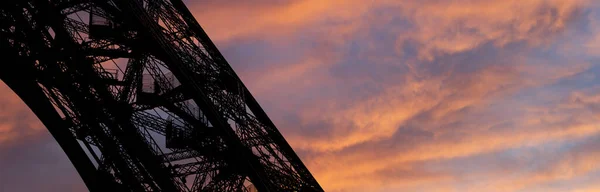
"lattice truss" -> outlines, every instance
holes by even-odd
[[[14,59],[14,62],[3,61],[1,77],[30,107],[48,128],[67,153],[91,191],[102,188],[114,191],[249,191],[254,188],[260,191],[322,191],[320,186],[300,160],[205,33],[181,0],[29,0],[3,0],[0,4],[0,38],[3,56]],[[69,138],[77,139],[77,146],[85,152],[85,158],[76,159],[72,145],[63,144]],[[90,161],[94,168],[84,170],[84,161]],[[44,102],[52,105],[52,110],[43,110]],[[56,135],[62,131],[69,134],[63,138]]]

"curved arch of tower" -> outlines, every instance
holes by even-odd
[[[181,0],[2,0],[0,4],[0,50],[6,59],[1,66],[0,77],[35,113],[64,150],[90,191],[324,191],[319,185],[197,22]]]

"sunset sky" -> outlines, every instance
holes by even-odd
[[[298,0],[294,1],[266,0],[241,1],[189,0],[186,4],[324,189],[333,192],[421,192],[471,191],[476,192],[585,192],[600,191],[600,0]],[[86,191],[85,186],[62,150],[37,118],[7,86],[0,82],[0,191]]]

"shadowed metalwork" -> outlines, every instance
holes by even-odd
[[[323,191],[319,185],[208,37],[181,0],[2,0],[0,4],[0,51],[3,57],[0,77],[32,110],[48,129],[66,153],[90,191]]]

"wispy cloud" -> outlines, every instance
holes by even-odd
[[[189,2],[189,7],[303,160],[327,191],[592,191],[598,187],[592,183],[600,178],[600,171],[593,161],[598,161],[597,139],[600,135],[600,87],[597,81],[598,67],[598,21],[600,14],[596,2],[589,0],[519,0],[390,1],[271,1],[233,2],[211,1]],[[39,131],[39,124],[23,126],[22,122],[35,122],[17,116],[20,110],[30,113],[13,95],[0,102],[4,109],[14,109],[18,113],[0,111],[0,144],[32,135],[26,133]],[[0,93],[8,92],[7,88],[0,87]]]
[[[564,107],[568,102],[558,104],[557,100],[570,98],[569,93],[578,91],[572,89],[550,96],[539,94],[556,88],[566,81],[573,81],[596,66],[587,59],[559,53],[566,37],[589,17],[588,1],[393,1],[378,1],[358,4],[350,3],[328,8],[319,3],[302,21],[278,22],[257,19],[262,28],[220,39],[227,48],[241,38],[258,38],[276,46],[295,44],[294,50],[305,56],[306,51],[316,47],[299,43],[310,35],[318,41],[327,43],[322,55],[310,55],[312,63],[295,60],[273,64],[273,69],[282,69],[279,74],[251,75],[246,80],[251,89],[259,90],[258,99],[265,102],[268,110],[293,146],[303,154],[308,165],[326,189],[335,191],[386,190],[465,191],[470,187],[461,185],[462,176],[449,168],[436,171],[425,166],[434,162],[448,166],[453,159],[470,159],[487,154],[495,155],[524,147],[535,148],[556,142],[567,143],[583,139],[600,131],[597,116],[591,115],[589,107]],[[496,189],[519,190],[541,185],[550,180],[533,171],[523,173],[540,179]],[[264,14],[294,15],[294,9],[286,9],[290,4],[277,4],[282,8]],[[261,74],[261,69],[272,67],[266,64],[264,68],[254,70],[246,68],[239,73],[245,74]],[[441,182],[449,188],[423,187]],[[484,189],[473,184],[472,189],[494,190],[494,185]],[[343,12],[335,11],[340,6],[352,11]],[[286,27],[294,30],[281,32],[277,27]],[[528,163],[514,168],[519,173]],[[508,179],[506,183],[516,183],[517,177]],[[489,174],[508,175],[500,170]],[[485,180],[478,183],[501,185]],[[315,2],[306,1],[301,5],[308,5]],[[580,170],[576,175],[588,173]],[[337,29],[343,32],[336,36]],[[277,34],[273,38],[266,34]],[[559,167],[559,163],[550,166]]]
[[[0,101],[0,124],[0,147],[8,145],[8,144],[19,140],[23,138],[37,135],[39,132],[44,130],[44,128],[37,118],[25,104],[21,101],[19,97],[15,94],[4,84],[0,82],[0,97],[3,97]]]

